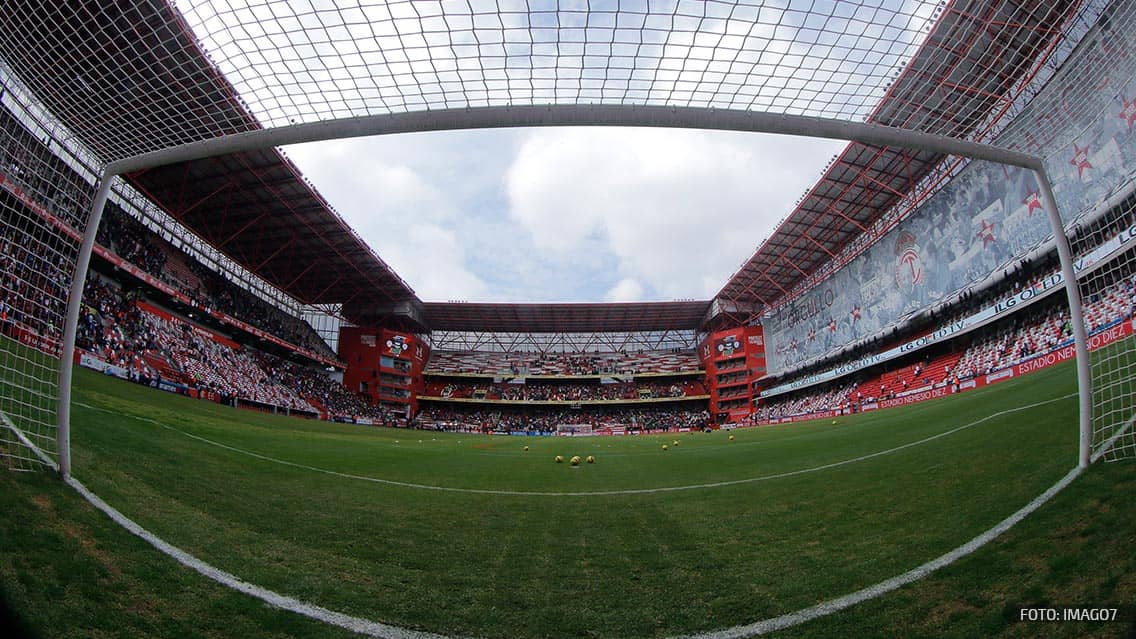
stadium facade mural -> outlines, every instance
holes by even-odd
[[[1008,316],[1025,306],[1064,290],[1064,278],[1060,270],[1055,270],[1033,284],[992,303],[971,315],[941,326],[932,332],[888,349],[872,353],[832,368],[763,390],[759,395],[769,397],[823,383],[877,364],[899,358],[933,344],[945,342],[971,330]],[[1113,259],[1136,246],[1136,224],[1133,224],[1086,255],[1076,261],[1074,267],[1078,275],[1092,271],[1094,267]]]
[[[819,359],[856,340],[884,332],[907,317],[996,272],[1015,267],[1015,259],[1052,236],[1034,174],[1024,169],[975,160],[907,219],[854,260],[803,295],[764,319],[768,373],[780,374]],[[1078,52],[1018,119],[1047,132],[1047,163],[1062,216],[1067,224],[1113,194],[1136,172],[1136,76],[1128,72],[1122,81],[1114,72],[1101,71],[1101,56],[1091,48]],[[1054,109],[1069,108],[1070,91],[1084,86],[1083,72],[1102,77],[1099,87],[1111,93],[1088,123],[1074,119],[1055,125]],[[1030,128],[1028,124],[1004,135],[1037,152],[1038,138],[1018,134]],[[1093,47],[1116,47],[1104,38],[1094,38]]]

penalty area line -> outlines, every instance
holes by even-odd
[[[137,420],[150,423],[200,442],[267,462],[337,477],[406,488],[470,494],[480,494],[506,496],[577,497],[635,495],[710,489],[779,479],[818,472],[856,463],[887,455],[928,443],[1003,416],[1075,397],[1076,393],[1066,395],[1021,406],[1004,409],[963,425],[911,442],[888,449],[822,465],[767,475],[708,483],[652,488],[591,491],[528,491],[451,487],[407,482],[342,472],[280,459],[219,442],[190,433],[148,417],[132,417]],[[79,403],[85,408],[106,412],[113,411]]]
[[[995,539],[1042,506],[1082,474],[1082,468],[1075,467],[1048,489],[1025,506],[991,528],[962,545],[936,558],[902,574],[846,595],[833,599],[784,615],[726,629],[697,634],[679,635],[671,639],[742,639],[784,629],[840,611],[891,592],[921,579],[976,551]]]
[[[1081,468],[1074,468],[1050,488],[1023,507],[990,529],[958,547],[903,574],[856,591],[791,613],[735,627],[704,633],[680,635],[672,639],[740,639],[787,628],[843,610],[852,606],[878,597],[921,579],[965,556],[970,555],[1011,528],[1046,503],[1083,473]],[[232,574],[219,569],[172,545],[146,530],[92,493],[70,475],[64,480],[90,503],[127,530],[169,557],[224,586],[259,599],[272,606],[365,635],[387,639],[457,639],[444,635],[406,629],[337,612],[278,593],[244,581]],[[948,434],[990,419],[996,414],[940,435]],[[1029,406],[1005,410],[1001,414],[1050,403],[1046,401]],[[32,448],[41,453],[33,443]]]

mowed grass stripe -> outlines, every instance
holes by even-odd
[[[785,613],[893,576],[964,542],[1029,501],[1068,469],[1075,457],[1075,416],[1071,402],[1004,418],[896,455],[760,486],[729,486],[693,495],[608,496],[546,506],[522,497],[415,492],[327,477],[201,446],[175,433],[107,417],[84,416],[86,426],[76,429],[79,476],[98,494],[149,529],[211,563],[262,586],[347,613],[414,628],[487,636],[561,636],[568,627],[603,629],[604,635],[649,636],[709,630]],[[743,469],[790,468],[945,428],[910,408],[865,415],[837,426],[817,424],[745,431],[738,439],[764,442],[762,446],[731,450],[723,438],[690,434],[677,449],[660,453],[657,438],[635,438],[619,466],[631,465],[640,482],[683,477],[689,463],[700,468],[713,453],[682,456],[695,446],[720,446],[722,458]],[[550,462],[554,448],[580,442],[478,437],[438,437],[437,447],[371,461],[384,473],[403,465],[436,464],[428,471],[449,482],[476,480],[486,485],[585,485],[617,463],[602,463],[573,471]],[[319,427],[349,442],[343,454],[347,468],[413,433],[307,423],[230,411],[193,418],[194,401],[171,412],[163,395],[132,412],[157,419],[172,412],[193,431],[241,435],[253,430],[264,449],[296,451],[290,440],[297,432],[308,440]],[[1030,399],[1072,390],[1067,373],[1028,387]],[[517,447],[516,457],[480,458],[478,452],[504,445]],[[1020,393],[993,394],[986,414],[1020,399]],[[104,403],[128,385],[100,387],[109,380],[91,379]],[[958,420],[979,411],[956,407],[949,411]],[[316,459],[330,456],[330,446],[315,450]],[[467,446],[474,439],[492,446],[488,449]],[[518,450],[525,442],[535,449],[526,455]],[[547,447],[538,459],[536,443]]]
[[[44,474],[0,474],[0,505],[8,515],[0,523],[0,587],[16,636],[97,637],[348,637],[352,634],[275,609],[227,590],[160,556],[93,509],[62,483]],[[1127,624],[1023,624],[1013,622],[1002,613],[1006,604],[1026,602],[1130,602],[1136,599],[1136,561],[1130,550],[1136,529],[1136,463],[1098,464],[1045,507],[975,555],[885,597],[774,635],[778,637],[852,636],[1014,637],[1044,635],[1049,637],[1128,636]],[[583,634],[574,623],[556,636]],[[528,612],[518,624],[536,615]]]
[[[150,419],[195,436],[271,458],[351,475],[375,477],[390,481],[450,488],[531,492],[534,485],[546,489],[541,492],[598,492],[718,483],[827,465],[904,445],[986,417],[1005,408],[1065,394],[1072,390],[1036,393],[988,405],[983,399],[996,388],[992,387],[926,404],[838,419],[837,426],[825,422],[739,431],[732,447],[724,447],[726,433],[696,433],[623,438],[522,438],[391,430],[284,419],[225,408],[179,397],[169,397],[159,409],[136,399],[152,393],[146,389],[116,383],[117,398],[101,388],[99,395],[82,394],[81,401],[116,413]],[[551,473],[547,461],[556,455],[595,454],[601,463],[581,474]],[[652,464],[627,463],[628,457],[655,454]],[[662,454],[660,446],[677,438],[681,446]],[[76,421],[86,419],[79,408]],[[106,385],[116,382],[94,377]],[[134,427],[153,428],[151,423]]]
[[[914,446],[922,445],[1006,415],[1027,411],[1072,398],[1073,394],[1005,409],[994,414],[929,436],[922,439],[901,444],[891,448],[823,465],[786,471],[780,473],[704,484],[692,484],[651,488],[573,492],[559,492],[493,489],[481,489],[419,484],[395,481],[378,477],[357,475],[275,458],[253,451],[242,449],[186,432],[150,418],[134,418],[178,433],[196,441],[263,461],[344,478],[416,489],[487,494],[522,496],[575,497],[639,494],[708,489],[731,485],[778,479],[811,472],[817,472],[898,452]],[[84,408],[110,412],[87,405],[80,405]],[[674,440],[671,445],[677,447],[679,440]],[[634,453],[624,453],[617,456],[627,456]]]

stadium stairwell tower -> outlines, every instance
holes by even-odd
[[[708,334],[699,342],[698,353],[706,373],[706,384],[710,392],[709,410],[718,423],[737,422],[744,420],[754,413],[755,386],[766,374],[766,358],[762,325],[753,325],[722,329]]]
[[[423,372],[430,355],[430,346],[424,337],[410,332],[372,327],[341,327],[338,342],[339,358],[346,363],[342,383],[351,391],[367,398],[371,403],[380,405],[395,414],[408,419],[416,413],[418,408],[417,398],[424,391]]]
[[[211,2],[116,3],[92,12],[77,4],[13,0],[0,8],[2,103],[77,171],[62,185],[58,163],[32,161],[31,141],[10,135],[3,140],[15,195],[44,190],[44,182],[69,194],[30,214],[8,204],[6,227],[37,241],[55,265],[30,326],[62,356],[57,368],[24,356],[10,372],[19,387],[59,387],[57,399],[49,388],[3,432],[12,448],[30,451],[20,463],[52,465],[69,474],[70,381],[83,282],[107,199],[142,196],[218,251],[303,304],[353,310],[420,304],[416,295],[342,220],[276,147],[348,137],[470,128],[602,125],[694,128],[835,138],[851,142],[799,205],[706,307],[697,326],[706,333],[762,324],[769,369],[787,371],[788,333],[765,322],[801,299],[875,244],[968,165],[990,165],[1031,186],[1060,256],[1078,352],[1082,467],[1089,462],[1094,436],[1092,378],[1077,275],[1064,227],[1111,193],[1092,188],[1054,191],[1053,182],[1065,185],[1071,151],[1078,181],[1095,165],[1126,167],[1126,150],[1105,156],[1079,135],[1099,122],[1118,126],[1121,101],[1126,113],[1134,62],[1114,52],[1127,49],[1136,11],[1129,2],[966,0],[904,3],[744,6],[710,3],[633,4],[595,12],[550,6],[500,12],[497,4],[399,5],[365,1],[350,10],[306,4],[251,3],[247,11],[221,11]],[[1129,426],[1110,421],[1097,432],[1098,446]],[[852,310],[843,308],[830,321],[854,323]]]

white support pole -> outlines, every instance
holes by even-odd
[[[1043,161],[1038,160],[1032,168],[1038,179],[1041,197],[1045,205],[1054,234],[1054,238],[1066,287],[1070,311],[1070,323],[1074,334],[1079,401],[1079,443],[1078,466],[1083,469],[1090,464],[1092,428],[1092,390],[1087,331],[1085,326],[1082,300],[1074,267],[1071,247],[1068,240],[1048,175]]]
[[[870,123],[807,116],[691,107],[599,105],[523,105],[431,110],[420,112],[384,114],[261,129],[193,142],[111,162],[107,165],[91,212],[72,283],[60,373],[59,442],[62,475],[69,474],[69,406],[72,362],[81,296],[95,234],[113,176],[156,167],[226,154],[298,143],[400,133],[483,128],[561,126],[631,126],[722,130],[850,140],[873,145],[909,148],[990,161],[1034,170],[1038,174],[1043,197],[1050,214],[1069,291],[1076,342],[1082,400],[1082,465],[1087,465],[1086,438],[1090,437],[1091,397],[1088,374],[1087,341],[1068,247],[1042,160],[1035,156],[987,144]]]
[[[76,260],[69,293],[63,334],[59,375],[59,399],[57,411],[58,428],[56,437],[59,460],[59,472],[65,478],[70,475],[71,462],[70,455],[70,413],[72,372],[79,317],[86,277],[97,231],[115,174],[106,171],[101,177],[96,194],[90,208],[86,225]]]

